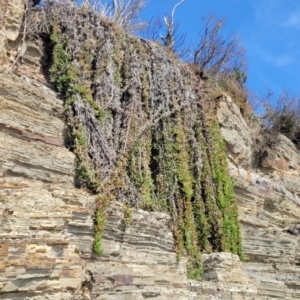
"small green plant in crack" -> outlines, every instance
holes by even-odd
[[[96,230],[95,236],[94,243],[93,247],[96,254],[101,255],[103,254],[102,241],[103,233],[105,225],[106,215],[105,208],[106,210],[106,202],[101,202],[101,197],[99,197],[98,201],[99,201],[96,205],[95,227],[95,232]]]
[[[50,80],[54,83],[56,88],[60,94],[64,97],[68,96],[71,87],[74,82],[78,76],[78,71],[74,64],[72,64],[72,57],[67,50],[68,46],[67,42],[61,39],[57,26],[53,26],[53,32],[51,36],[51,40],[56,43],[55,44],[52,55],[52,65],[50,69]]]
[[[97,232],[95,235],[93,248],[96,254],[97,253],[98,255],[102,255],[103,254],[102,243],[102,236],[101,234]]]
[[[125,204],[124,209],[124,220],[126,225],[130,225],[132,222],[132,211],[131,207],[127,204]]]
[[[98,188],[99,184],[99,180],[98,175],[93,166],[90,158],[88,154],[86,139],[83,127],[77,124],[72,123],[73,129],[72,135],[73,141],[73,151],[76,156],[77,160],[77,164],[76,169],[77,176],[81,183],[94,192]]]

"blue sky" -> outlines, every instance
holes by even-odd
[[[265,92],[267,86],[279,94],[284,89],[288,90],[292,93],[300,93],[300,78],[299,74],[300,66],[300,0],[213,0],[209,1],[193,0],[186,0],[177,8],[174,19],[180,23],[180,28],[183,32],[187,30],[187,43],[197,42],[198,33],[201,26],[201,17],[212,13],[218,17],[226,18],[227,22],[224,32],[225,36],[232,33],[237,34],[247,50],[248,70],[248,77],[247,84],[250,90],[254,92]],[[157,16],[163,16],[166,6],[166,11],[170,12],[174,3],[179,1],[165,0],[166,4],[161,0],[149,0],[148,6],[143,13],[142,17]]]

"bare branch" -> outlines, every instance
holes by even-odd
[[[173,6],[171,17],[173,23],[175,11],[177,7],[185,1],[186,0],[181,0],[181,1],[174,5],[174,8]]]
[[[101,0],[85,0],[85,3],[91,7],[101,15],[107,17],[111,19],[117,24],[128,32],[132,32],[143,29],[147,23],[139,21],[139,14],[141,10],[146,6],[147,2],[146,0],[107,0],[109,1]]]
[[[213,74],[220,72],[224,73],[232,71],[237,68],[243,70],[245,67],[245,61],[244,56],[245,52],[244,48],[240,45],[238,38],[233,36],[226,39],[222,37],[221,32],[222,29],[226,23],[223,19],[218,19],[214,16],[210,16],[206,18],[203,18],[203,31],[199,32],[200,40],[198,45],[194,46],[193,55],[193,63],[200,67],[201,70],[206,70]]]
[[[182,0],[173,6],[173,8],[171,14],[171,16],[167,17],[168,16],[164,17],[164,20],[167,32],[165,36],[160,35],[161,38],[163,42],[164,46],[172,50],[174,50],[175,42],[175,35],[174,18],[175,12],[177,7],[182,4],[185,0]]]

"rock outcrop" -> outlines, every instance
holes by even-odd
[[[167,214],[163,213],[148,212],[140,210],[133,210],[133,217],[131,225],[126,225],[124,220],[123,205],[119,203],[113,203],[108,210],[108,218],[104,238],[104,255],[97,257],[87,265],[90,274],[93,274],[93,286],[92,291],[93,299],[106,299],[110,300],[125,299],[199,299],[255,299],[257,290],[253,283],[242,270],[238,256],[227,253],[217,253],[203,256],[204,278],[202,282],[188,280],[186,274],[186,259],[184,258],[178,261],[174,249],[173,235],[170,230],[171,220]]]
[[[151,213],[140,210],[133,210],[132,223],[126,224],[124,217],[124,206],[119,203],[112,203],[107,210],[108,216],[103,240],[104,256],[96,256],[92,254],[93,232],[93,215],[95,207],[95,198],[84,191],[74,187],[74,155],[64,147],[64,124],[62,120],[62,102],[46,87],[25,77],[21,78],[3,70],[0,77],[0,125],[0,151],[1,155],[0,196],[0,229],[0,246],[1,268],[0,291],[1,299],[156,299],[198,299],[200,295],[209,299],[236,299],[237,295],[242,299],[254,299],[256,288],[242,270],[237,256],[226,253],[222,254],[204,255],[205,282],[190,282],[186,276],[186,258],[178,261],[175,253],[170,217],[164,213]]]
[[[21,78],[7,72],[0,72],[0,79],[0,207],[1,271],[0,294],[4,294],[1,299],[21,299],[30,298],[34,295],[41,295],[34,299],[46,299],[42,290],[59,291],[57,299],[68,299],[65,294],[67,290],[76,290],[82,282],[84,259],[90,257],[92,253],[93,231],[93,206],[95,202],[94,197],[74,187],[74,155],[64,147],[64,123],[62,119],[63,106],[60,100],[56,98],[50,90],[42,85],[35,84],[27,78]]]
[[[37,300],[86,299],[110,300],[125,299],[202,299],[221,300],[246,299],[300,299],[299,259],[300,207],[300,186],[299,182],[300,160],[299,150],[285,137],[264,157],[259,168],[254,168],[253,134],[233,101],[225,94],[219,103],[218,115],[227,148],[231,175],[235,181],[235,189],[242,228],[245,262],[241,263],[237,256],[227,253],[203,254],[203,265],[204,273],[202,282],[188,280],[186,274],[186,258],[178,261],[174,248],[171,220],[167,214],[133,209],[131,222],[127,221],[124,214],[125,207],[120,203],[114,201],[107,209],[107,220],[103,238],[103,255],[99,256],[92,253],[94,217],[96,196],[75,187],[75,156],[65,146],[66,137],[62,102],[45,82],[37,79],[38,75],[23,73],[13,74],[8,67],[0,67],[0,299],[12,300],[31,299]],[[1,1],[0,38],[0,58],[3,65],[8,62],[7,52],[17,38],[23,15],[24,3],[20,0]]]
[[[188,281],[186,274],[186,258],[178,261],[175,251],[170,216],[164,213],[151,213],[140,210],[133,210],[132,223],[126,224],[124,217],[124,206],[119,203],[112,203],[107,210],[108,217],[103,238],[104,256],[97,256],[92,253],[93,236],[93,222],[96,198],[85,191],[75,187],[75,156],[65,146],[65,128],[63,113],[63,103],[43,81],[34,80],[26,75],[15,75],[7,68],[1,68],[0,73],[0,228],[0,299],[15,299],[146,299],[199,299],[199,295],[204,299],[254,299],[257,290],[250,279],[244,275],[238,257],[227,253],[203,256],[206,278],[204,282]],[[7,49],[1,51],[6,53]]]
[[[9,44],[14,44],[18,37],[24,13],[24,0],[12,0],[8,1],[2,0],[0,2],[0,61],[3,65],[7,60],[7,49]]]
[[[240,221],[243,235],[243,247],[246,258],[243,268],[247,274],[256,280],[260,299],[296,299],[300,297],[299,288],[300,283],[299,272],[299,234],[298,229],[299,225],[300,205],[299,193],[300,189],[299,171],[300,161],[300,153],[293,143],[284,136],[280,136],[278,142],[263,158],[259,168],[250,167],[253,160],[255,135],[250,128],[246,126],[241,114],[236,109],[230,98],[224,96],[219,109],[219,119],[222,125],[222,133],[227,145],[230,164],[230,172],[235,181],[235,192],[238,204]]]

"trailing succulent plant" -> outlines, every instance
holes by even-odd
[[[203,82],[194,70],[187,65],[178,61],[175,56],[158,45],[125,33],[107,19],[101,18],[89,8],[66,8],[59,14],[50,15],[52,52],[51,57],[50,78],[64,101],[71,148],[77,158],[77,171],[78,181],[92,192],[98,194],[94,251],[102,253],[101,239],[105,221],[105,208],[113,198],[126,204],[127,221],[130,225],[132,207],[153,211],[165,211],[173,215],[175,247],[179,257],[187,254],[189,258],[188,271],[189,278],[201,279],[201,252],[222,251],[230,251],[242,257],[241,239],[232,181],[228,174],[225,147],[221,137],[215,112],[215,99],[207,99],[202,91]]]

